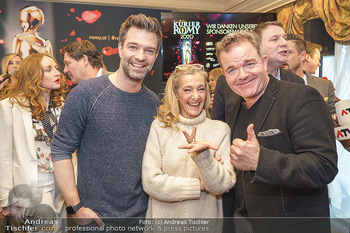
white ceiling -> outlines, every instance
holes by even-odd
[[[60,2],[88,4],[105,5],[128,7],[130,7],[170,10],[174,12],[199,12],[222,13],[242,13],[246,12],[255,13],[264,13],[272,11],[277,8],[289,3],[296,1],[297,0],[44,0],[47,2]],[[42,0],[30,0],[33,1],[44,1]]]

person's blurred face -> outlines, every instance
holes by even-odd
[[[33,207],[30,198],[18,198],[18,201],[9,207],[9,216],[13,219],[18,219],[23,218],[27,210]]]
[[[9,61],[7,69],[7,72],[16,71],[19,69],[20,64],[22,60],[19,56],[16,56],[14,57]]]
[[[84,63],[84,59],[82,58],[78,61],[77,61],[74,59],[66,52],[64,55],[64,64],[65,64],[63,72],[68,75],[71,80],[73,84],[78,84],[83,80],[84,80],[86,75],[85,74],[86,66]]]
[[[266,29],[262,31],[261,37],[261,41],[263,53],[265,55],[268,57],[268,67],[272,66],[277,69],[279,67],[285,62],[286,62],[288,53],[287,41],[286,40],[287,36],[283,29],[283,28],[280,27],[275,25],[271,25],[266,28]]]
[[[301,55],[300,55],[295,47],[295,43],[293,42],[294,41],[288,40],[288,44],[289,52],[286,63],[287,64],[287,68],[285,69],[292,71],[294,74],[295,72],[295,71],[299,69],[302,64]]]
[[[46,56],[44,56],[41,63],[42,66],[44,71],[43,75],[43,79],[40,85],[42,87],[47,89],[51,91],[52,90],[59,89],[60,87],[60,73],[58,69],[58,66],[55,61],[51,58]]]
[[[257,51],[249,41],[243,41],[239,44],[234,44],[228,52],[223,51],[221,55],[221,63],[224,75],[225,75],[227,83],[234,92],[239,95],[242,96],[247,103],[255,103],[260,97],[264,92],[268,84],[269,78],[266,72],[267,62],[267,57],[265,56],[261,59]]]
[[[210,81],[208,82],[212,93],[213,91],[214,93],[216,86],[217,80],[211,75],[209,75],[208,80]]]
[[[311,74],[315,74],[317,69],[321,64],[320,63],[321,58],[321,54],[319,50],[320,49],[316,49],[314,54],[312,58],[310,55],[307,55],[307,59],[306,57],[307,62],[305,63],[304,68],[306,72]]]
[[[123,45],[120,43],[118,44],[120,60],[122,69],[127,78],[138,82],[142,81],[149,72],[150,72],[157,57],[158,53],[156,50],[157,46],[157,37],[155,33],[148,31],[144,29],[140,29],[135,27],[131,27],[128,31]]]
[[[206,93],[205,80],[203,76],[198,73],[193,74],[195,75],[184,75],[180,77],[179,82],[179,86],[176,92],[176,96],[180,107],[180,113],[183,117],[188,118],[194,118],[198,116],[201,112],[204,106],[206,98]]]
[[[9,207],[9,217],[13,218],[14,219],[20,219],[23,215],[24,212],[18,202],[16,202],[16,203],[10,206]]]

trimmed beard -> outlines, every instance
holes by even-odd
[[[124,65],[123,63],[122,68],[127,77],[131,80],[137,82],[142,81],[150,71],[151,70],[147,70],[147,71],[143,73],[138,76],[133,76],[131,75],[127,66],[128,65]],[[140,76],[142,75],[142,77],[138,77]]]

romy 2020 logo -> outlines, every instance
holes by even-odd
[[[174,21],[173,24],[173,34],[177,34],[180,35],[180,39],[193,39],[194,37],[194,35],[199,34],[199,30],[201,26],[199,21],[185,21],[181,20],[179,21]]]

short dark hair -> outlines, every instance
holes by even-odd
[[[265,21],[267,22],[262,22],[257,25],[254,29],[253,31],[260,37],[261,40],[262,33],[267,27],[272,26],[278,26],[282,28],[283,30],[283,24],[281,22],[277,21]]]
[[[303,51],[307,51],[307,44],[305,40],[298,36],[293,34],[288,34],[287,37],[287,41],[292,41],[295,45],[295,47],[297,51],[299,54]]]
[[[135,15],[131,15],[125,20],[121,26],[119,33],[119,42],[123,45],[126,38],[126,35],[129,29],[134,26],[140,29],[144,29],[157,35],[157,49],[156,47],[157,52],[159,51],[161,46],[162,40],[162,30],[157,18],[151,17],[145,15],[140,13],[141,14]]]
[[[63,57],[65,53],[66,53],[75,60],[78,61],[84,56],[82,55],[86,55],[91,66],[98,69],[103,67],[102,55],[99,53],[94,44],[87,40],[81,40],[83,41],[78,41],[72,42],[67,45],[61,50],[61,54]]]

